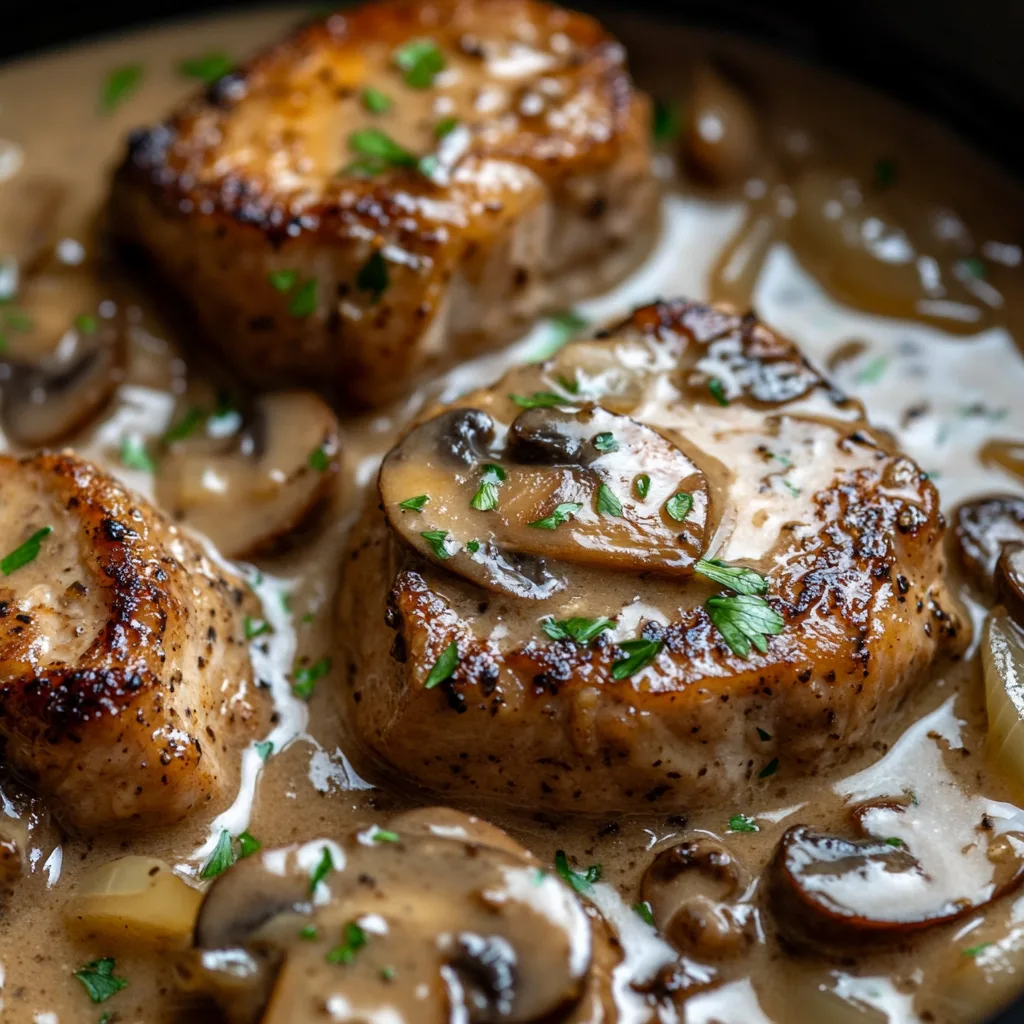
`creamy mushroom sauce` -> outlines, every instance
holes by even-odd
[[[628,47],[639,83],[658,96],[682,100],[683,140],[694,165],[683,174],[663,145],[659,163],[666,186],[663,235],[643,267],[616,290],[576,307],[587,322],[602,323],[655,296],[687,295],[755,307],[765,321],[793,338],[934,476],[947,508],[970,494],[1024,487],[1024,366],[1013,340],[1024,341],[1024,202],[1016,186],[942,128],[859,87],[731,39],[630,21],[611,25]],[[719,836],[751,882],[742,894],[753,943],[742,955],[718,962],[724,984],[694,997],[678,1013],[688,1022],[972,1020],[1014,992],[1024,961],[1024,892],[883,949],[866,943],[838,960],[792,955],[774,945],[756,883],[785,828],[797,823],[848,834],[848,803],[874,802],[861,821],[867,834],[906,841],[928,868],[933,894],[908,893],[907,900],[952,899],[987,889],[993,873],[976,838],[982,817],[997,834],[1022,827],[1024,779],[1003,777],[986,761],[984,696],[976,650],[964,665],[940,668],[868,756],[832,778],[766,777],[748,802],[682,818],[645,813],[591,821],[536,815],[498,821],[545,863],[563,848],[577,866],[600,863],[604,876],[592,898],[622,934],[627,953],[617,990],[665,957],[666,948],[630,909],[654,853],[681,838]],[[193,885],[222,828],[253,833],[265,847],[351,834],[411,805],[408,799],[363,781],[345,756],[328,689],[337,682],[330,672],[318,680],[308,705],[291,696],[288,674],[331,655],[332,609],[347,528],[397,431],[424,404],[488,382],[507,366],[549,353],[561,329],[545,322],[510,350],[466,364],[387,412],[341,424],[341,469],[330,511],[292,553],[243,570],[263,601],[271,631],[252,641],[257,673],[270,684],[278,715],[266,766],[254,748],[243,753],[241,792],[213,821],[197,816],[166,832],[62,840],[39,801],[4,781],[1,810],[31,831],[31,870],[5,896],[0,921],[0,992],[5,1020],[49,1023],[84,1020],[178,1021],[210,1014],[174,985],[171,953],[130,943],[69,935],[63,911],[85,872],[128,853],[161,857]],[[295,24],[295,13],[280,10],[169,26],[19,62],[0,73],[0,252],[17,257],[23,277],[42,257],[38,218],[59,242],[38,283],[0,310],[11,361],[80,343],[67,328],[82,313],[97,319],[79,326],[123,331],[129,354],[112,403],[70,442],[143,493],[161,495],[141,450],[225,384],[177,346],[186,334],[145,291],[102,259],[96,227],[109,177],[130,127],[152,120],[195,85],[179,72],[180,61],[217,51],[240,58]],[[93,1006],[71,972],[99,956],[112,956],[128,986],[101,1007]],[[100,113],[100,96],[113,69],[138,64],[139,87],[111,112]],[[644,1019],[644,1011],[623,995],[624,1019]],[[230,512],[248,530],[249,505],[242,499]],[[0,289],[11,292],[11,262],[0,269]],[[729,831],[734,815],[744,815],[753,831]],[[710,165],[721,181],[703,185],[698,171]],[[986,609],[964,590],[978,626]],[[633,605],[619,619],[632,630],[639,612]],[[16,307],[32,317],[32,330],[11,313]],[[710,58],[726,69],[720,78],[707,69]]]

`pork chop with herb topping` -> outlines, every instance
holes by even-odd
[[[194,312],[210,344],[232,362],[235,372],[259,386],[311,385],[362,405],[379,405],[409,390],[423,376],[490,346],[512,340],[537,317],[612,286],[643,259],[657,231],[659,191],[651,170],[649,100],[632,88],[622,47],[591,18],[532,0],[391,0],[332,15],[305,28],[187,102],[162,123],[135,136],[114,184],[112,224],[119,238],[139,245]]]
[[[412,428],[383,462],[380,485],[353,539],[340,609],[348,722],[368,755],[413,782],[454,797],[490,798],[524,806],[602,811],[631,809],[643,798],[667,810],[721,801],[779,777],[823,770],[884,735],[894,712],[937,657],[961,653],[970,634],[946,591],[938,494],[923,472],[866,423],[861,405],[836,393],[791,344],[755,320],[680,300],[645,307],[603,338],[572,343],[547,362],[514,370],[495,385],[431,413]]]
[[[167,824],[229,793],[236,773],[231,753],[259,724],[243,616],[253,598],[150,505],[89,464],[69,454],[43,454],[20,460],[0,455],[3,507],[0,528],[0,729],[6,765],[51,799],[56,816],[74,829],[91,830],[123,824]]]

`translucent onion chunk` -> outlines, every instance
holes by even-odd
[[[982,646],[982,652],[989,731],[988,740],[990,755],[999,768],[1003,770],[1018,789],[1024,792],[1024,636],[1005,614],[996,614],[989,618]]]

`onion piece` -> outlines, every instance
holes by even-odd
[[[126,856],[107,863],[86,874],[74,895],[65,906],[65,917],[70,927],[111,940],[121,940],[127,944],[139,942],[160,946],[186,946],[190,939],[203,895],[174,874],[167,863],[157,858],[142,856]]]
[[[982,649],[988,723],[988,747],[991,758],[1005,772],[1018,788],[1024,791],[1024,636],[1003,612],[991,616],[987,624]]]

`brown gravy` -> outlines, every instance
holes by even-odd
[[[757,309],[763,319],[798,343],[932,474],[947,506],[987,490],[1021,490],[1024,366],[1014,342],[1024,342],[1024,201],[1017,185],[939,126],[868,91],[731,39],[626,20],[611,26],[626,43],[639,84],[659,96],[690,96],[693,70],[714,58],[753,101],[756,145],[734,180],[713,189],[660,157],[667,184],[662,238],[643,267],[621,286],[577,308],[591,324],[607,321],[656,296],[690,295]],[[102,1019],[153,1023],[195,1019],[201,1009],[174,985],[171,953],[70,934],[62,910],[84,871],[129,852],[161,857],[194,882],[222,827],[236,834],[246,828],[266,847],[365,828],[414,801],[363,781],[344,754],[325,675],[308,705],[292,699],[286,675],[295,663],[330,656],[334,593],[341,574],[346,532],[400,425],[429,399],[453,396],[492,379],[506,367],[549,351],[558,329],[544,322],[510,350],[467,363],[389,413],[343,423],[339,490],[324,524],[293,555],[246,570],[275,632],[257,645],[258,670],[271,684],[281,716],[272,734],[276,752],[263,771],[247,751],[240,798],[212,822],[199,816],[176,828],[135,835],[69,839],[53,827],[33,826],[32,869],[5,898],[0,921],[0,996],[6,1021],[46,1023]],[[182,360],[179,335],[145,293],[101,259],[96,219],[128,129],[152,120],[195,85],[179,72],[180,61],[216,51],[240,58],[295,24],[294,11],[270,11],[165,26],[20,62],[0,72],[0,255],[27,243],[19,220],[31,200],[58,211],[55,230],[69,266],[79,266],[72,296],[35,302],[64,316],[109,301],[127,321],[130,367],[113,403],[72,445],[150,495],[153,473],[124,465],[123,441],[157,437],[210,383],[198,359]],[[977,656],[940,673],[892,723],[887,741],[833,778],[780,783],[761,806],[728,806],[684,820],[642,813],[614,820],[497,817],[546,863],[562,848],[578,863],[603,865],[600,907],[623,921],[654,849],[682,832],[720,835],[747,869],[758,874],[785,828],[800,820],[826,829],[844,816],[846,803],[914,792],[914,811],[884,825],[886,834],[928,850],[926,868],[939,885],[985,874],[970,846],[977,819],[988,814],[1007,830],[1024,817],[1024,779],[1003,779],[985,760],[986,715]],[[891,949],[864,952],[853,963],[788,956],[767,938],[721,968],[727,983],[688,1002],[686,1022],[973,1020],[1015,991],[1006,965],[983,955],[983,946],[1009,936],[1010,963],[1024,903],[1019,895]],[[72,972],[99,956],[113,956],[128,986],[102,1007],[92,1007]],[[110,70],[132,64],[143,68],[138,88],[110,113],[100,113],[100,97]],[[29,822],[46,817],[45,808],[5,781],[2,812]],[[715,142],[714,104],[693,103],[685,130]],[[745,815],[757,831],[729,831],[733,815]],[[979,625],[986,610],[967,594]],[[3,329],[16,345],[17,324]]]

